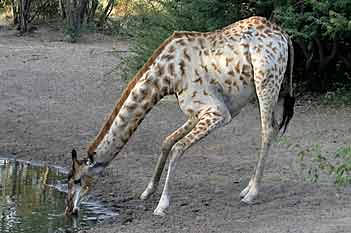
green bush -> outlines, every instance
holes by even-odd
[[[340,148],[335,152],[333,157],[324,155],[326,153],[322,153],[320,145],[315,145],[309,148],[298,153],[298,157],[300,168],[299,174],[303,174],[307,179],[313,182],[318,182],[322,173],[333,178],[334,182],[339,185],[351,185],[351,147],[344,147]]]
[[[239,20],[254,15],[264,16],[281,25],[293,38],[295,50],[295,59],[294,80],[305,86],[307,90],[322,92],[335,91],[341,86],[334,83],[340,83],[345,86],[350,83],[351,65],[351,2],[347,0],[324,1],[308,0],[304,1],[282,0],[261,0],[255,1],[245,0],[165,0],[141,0],[133,2],[134,13],[128,25],[129,33],[132,37],[131,42],[131,55],[124,60],[123,76],[128,79],[132,77],[152,53],[172,32],[177,30],[200,31],[212,31]]]

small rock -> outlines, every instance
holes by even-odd
[[[181,206],[186,206],[190,204],[188,203],[184,202],[179,205]]]

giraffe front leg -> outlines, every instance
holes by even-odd
[[[178,141],[172,148],[170,153],[171,155],[171,159],[169,165],[166,179],[163,191],[158,205],[154,211],[154,215],[164,216],[166,210],[170,204],[170,192],[169,190],[170,180],[173,175],[178,161],[185,151],[189,147],[204,137],[210,132],[217,127],[221,126],[229,122],[231,118],[229,114],[223,114],[220,112],[210,112],[203,114],[199,121],[193,129],[183,138]]]
[[[248,193],[252,184],[254,175],[250,178],[250,180],[248,184],[240,193],[240,198],[241,198],[245,197],[247,193]]]
[[[182,138],[188,133],[191,131],[191,130],[195,125],[197,121],[194,119],[188,119],[188,121],[182,126],[175,131],[173,133],[166,137],[162,144],[161,154],[158,160],[152,177],[147,186],[147,187],[141,195],[140,198],[141,200],[145,200],[149,198],[156,190],[166,161],[168,157],[168,155],[172,147],[176,142]]]

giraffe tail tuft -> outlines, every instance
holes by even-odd
[[[283,115],[281,123],[280,121],[279,129],[280,131],[283,127],[284,128],[282,134],[282,135],[286,132],[287,128],[288,125],[294,114],[295,97],[288,95],[284,97],[283,111]]]

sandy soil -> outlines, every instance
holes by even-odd
[[[172,201],[168,216],[158,217],[151,215],[160,197],[161,187],[150,200],[143,202],[138,197],[147,184],[157,159],[162,139],[185,121],[185,117],[172,100],[165,100],[155,106],[126,147],[98,181],[92,194],[110,206],[119,210],[122,216],[113,223],[96,226],[87,232],[110,233],[114,232],[143,233],[163,232],[182,233],[236,232],[247,233],[317,232],[322,233],[351,232],[351,188],[337,188],[330,182],[314,184],[305,181],[299,170],[296,155],[301,151],[314,145],[320,145],[323,151],[332,153],[339,147],[350,145],[351,137],[350,107],[321,106],[313,102],[300,101],[296,109],[296,114],[285,137],[274,146],[267,163],[263,188],[257,204],[249,207],[240,203],[239,194],[246,184],[255,164],[259,138],[258,112],[254,104],[249,106],[226,127],[218,130],[187,151],[177,170],[176,178],[172,182]],[[59,40],[63,36],[58,32],[43,29],[29,36],[17,37],[12,30],[1,29],[0,37],[0,152],[15,153],[18,158],[41,160],[69,167],[70,151],[74,147],[83,155],[87,145],[97,133],[105,117],[111,111],[125,83],[112,72],[120,60],[112,53],[113,49],[126,49],[128,44],[100,35],[90,35],[77,44],[69,44]]]

